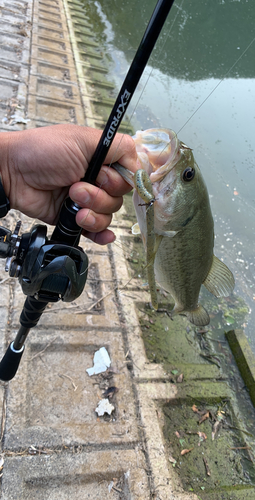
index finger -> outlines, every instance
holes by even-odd
[[[140,168],[140,163],[139,165],[135,144],[131,136],[125,134],[117,133],[109,150],[105,159],[104,164],[111,164],[115,162],[119,163],[126,168],[134,173]]]

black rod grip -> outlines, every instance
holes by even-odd
[[[22,326],[28,329],[32,328],[36,326],[38,322],[48,303],[49,302],[41,301],[37,300],[31,296],[28,296],[24,304],[23,309],[20,316],[20,322]]]
[[[0,363],[0,379],[3,381],[8,381],[12,379],[15,375],[18,369],[21,358],[24,351],[24,347],[17,351],[13,348],[13,341],[8,347],[8,348],[5,354]]]
[[[76,224],[75,218],[78,211],[80,207],[76,204],[68,197],[63,204],[60,212],[59,219],[50,239],[55,242],[59,242],[74,246],[79,244],[79,240],[82,230],[82,228]]]

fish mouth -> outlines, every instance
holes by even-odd
[[[144,156],[146,153],[150,166],[150,178],[153,183],[162,179],[176,164],[179,160],[181,155],[180,143],[176,134],[173,130],[167,129],[158,129],[149,129],[145,131],[137,131],[133,138],[139,158],[142,164],[144,163]]]

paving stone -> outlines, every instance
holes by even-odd
[[[66,52],[62,50],[58,51],[59,50],[53,50],[46,48],[38,46],[33,46],[32,53],[32,58],[43,61],[53,64],[59,64],[68,66],[71,62],[72,58],[72,54],[67,54]]]
[[[39,77],[31,76],[31,93],[37,96],[40,95],[40,96],[50,98],[54,100],[58,100],[73,103],[80,104],[80,97],[78,93],[78,88],[74,84],[67,82],[58,82],[52,81],[48,79]]]
[[[11,82],[7,80],[0,79],[0,83],[1,95],[4,95],[4,98],[7,100],[11,98],[16,96],[18,89],[18,83],[12,82]]]
[[[18,13],[18,9],[17,12],[16,12],[11,9],[6,8],[2,8],[1,11],[1,16],[4,21],[8,21],[12,22],[16,21],[17,22],[26,22],[26,16]]]
[[[51,447],[61,446],[63,442],[67,445],[78,444],[136,443],[138,439],[138,429],[135,420],[135,409],[132,388],[129,378],[120,332],[90,331],[70,331],[34,331],[29,340],[18,373],[9,386],[7,426],[10,430],[5,437],[5,448],[16,450],[33,445]],[[109,353],[113,367],[117,372],[111,380],[111,385],[118,387],[118,392],[111,401],[115,407],[113,415],[106,420],[102,417],[98,418],[95,409],[104,391],[98,386],[108,382],[102,376],[88,376],[86,369],[92,367],[94,352],[104,345]]]
[[[147,477],[144,471],[144,459],[139,449],[133,450],[122,450],[82,451],[75,453],[67,452],[53,454],[49,452],[45,455],[7,458],[4,467],[4,477],[2,485],[2,500],[9,500],[15,499],[38,500],[68,500],[73,497],[79,500],[89,499],[94,500],[110,498],[118,500],[121,491],[123,499],[149,500],[149,496]]]
[[[39,11],[43,9],[44,9],[46,13],[50,13],[48,12],[59,14],[61,11],[60,6],[62,6],[62,3],[56,0],[56,1],[51,2],[43,1],[39,1],[38,3]]]
[[[53,19],[48,18],[46,15],[41,15],[43,14],[39,15],[37,19],[35,17],[35,21],[42,26],[46,27],[49,29],[63,29],[63,23]]]
[[[5,353],[6,345],[6,335],[8,327],[9,315],[9,310],[11,298],[11,284],[13,283],[13,279],[9,277],[5,270],[5,261],[1,259],[0,262],[0,360]],[[0,385],[0,408],[2,408],[2,390]]]
[[[33,33],[38,33],[39,36],[43,36],[52,39],[63,39],[65,35],[68,36],[68,34],[64,29],[58,30],[51,29],[44,26],[39,25],[37,28],[37,32],[35,26],[35,30],[34,28]]]
[[[15,80],[19,78],[20,77],[21,65],[18,63],[15,64],[15,63],[11,61],[7,61],[4,59],[0,59],[1,77]]]
[[[36,59],[32,59],[31,74],[36,75],[40,75],[48,77],[51,79],[62,81],[67,81],[76,82],[76,77],[75,70],[74,66],[68,66],[61,64],[57,65],[44,61],[40,61]]]
[[[8,321],[9,316],[8,313],[8,308],[6,307],[1,306],[0,309],[0,358],[1,360],[6,350],[8,344],[6,339],[7,335]],[[1,383],[0,381],[0,419],[1,417],[2,406],[3,400],[3,395]]]
[[[243,379],[249,391],[250,396],[254,406],[255,406],[255,360],[248,340],[243,330],[236,329],[225,333],[232,351]]]
[[[65,50],[70,50],[69,45],[68,43],[68,47],[65,41],[60,39],[60,40],[51,39],[50,37],[45,38],[47,37],[41,36],[39,35],[37,38],[37,44],[41,46],[48,47],[52,49],[58,50],[62,51],[61,50],[67,51]]]
[[[52,99],[48,99],[41,97],[30,95],[28,110],[28,114],[31,119],[36,119],[45,122],[54,124],[61,123],[71,123],[78,124],[82,122],[83,117],[83,113],[79,105],[71,103],[66,103],[59,101],[55,101]]]

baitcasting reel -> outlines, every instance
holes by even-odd
[[[20,222],[19,220],[13,233],[6,228],[0,226],[0,258],[7,258],[5,269],[11,277],[17,277],[21,285],[23,293],[27,296],[20,318],[20,327],[14,341],[9,346],[0,364],[0,379],[6,381],[12,379],[16,373],[22,355],[24,351],[24,343],[30,329],[36,325],[48,303],[61,300],[68,302],[75,300],[83,291],[87,277],[88,259],[82,248],[58,242],[58,238],[47,240],[47,226],[38,224],[33,226],[31,231],[19,236]]]
[[[78,247],[72,247],[66,244],[55,243],[48,240],[46,235],[47,231],[47,226],[38,224],[33,226],[31,232],[19,236],[19,231],[21,223],[20,220],[17,224],[13,233],[4,227],[0,227],[0,258],[7,258],[5,269],[11,277],[16,277],[18,278],[24,294],[46,302],[58,302],[60,299],[66,302],[70,302],[74,300],[82,293],[86,281],[88,264],[88,259],[82,248]]]

